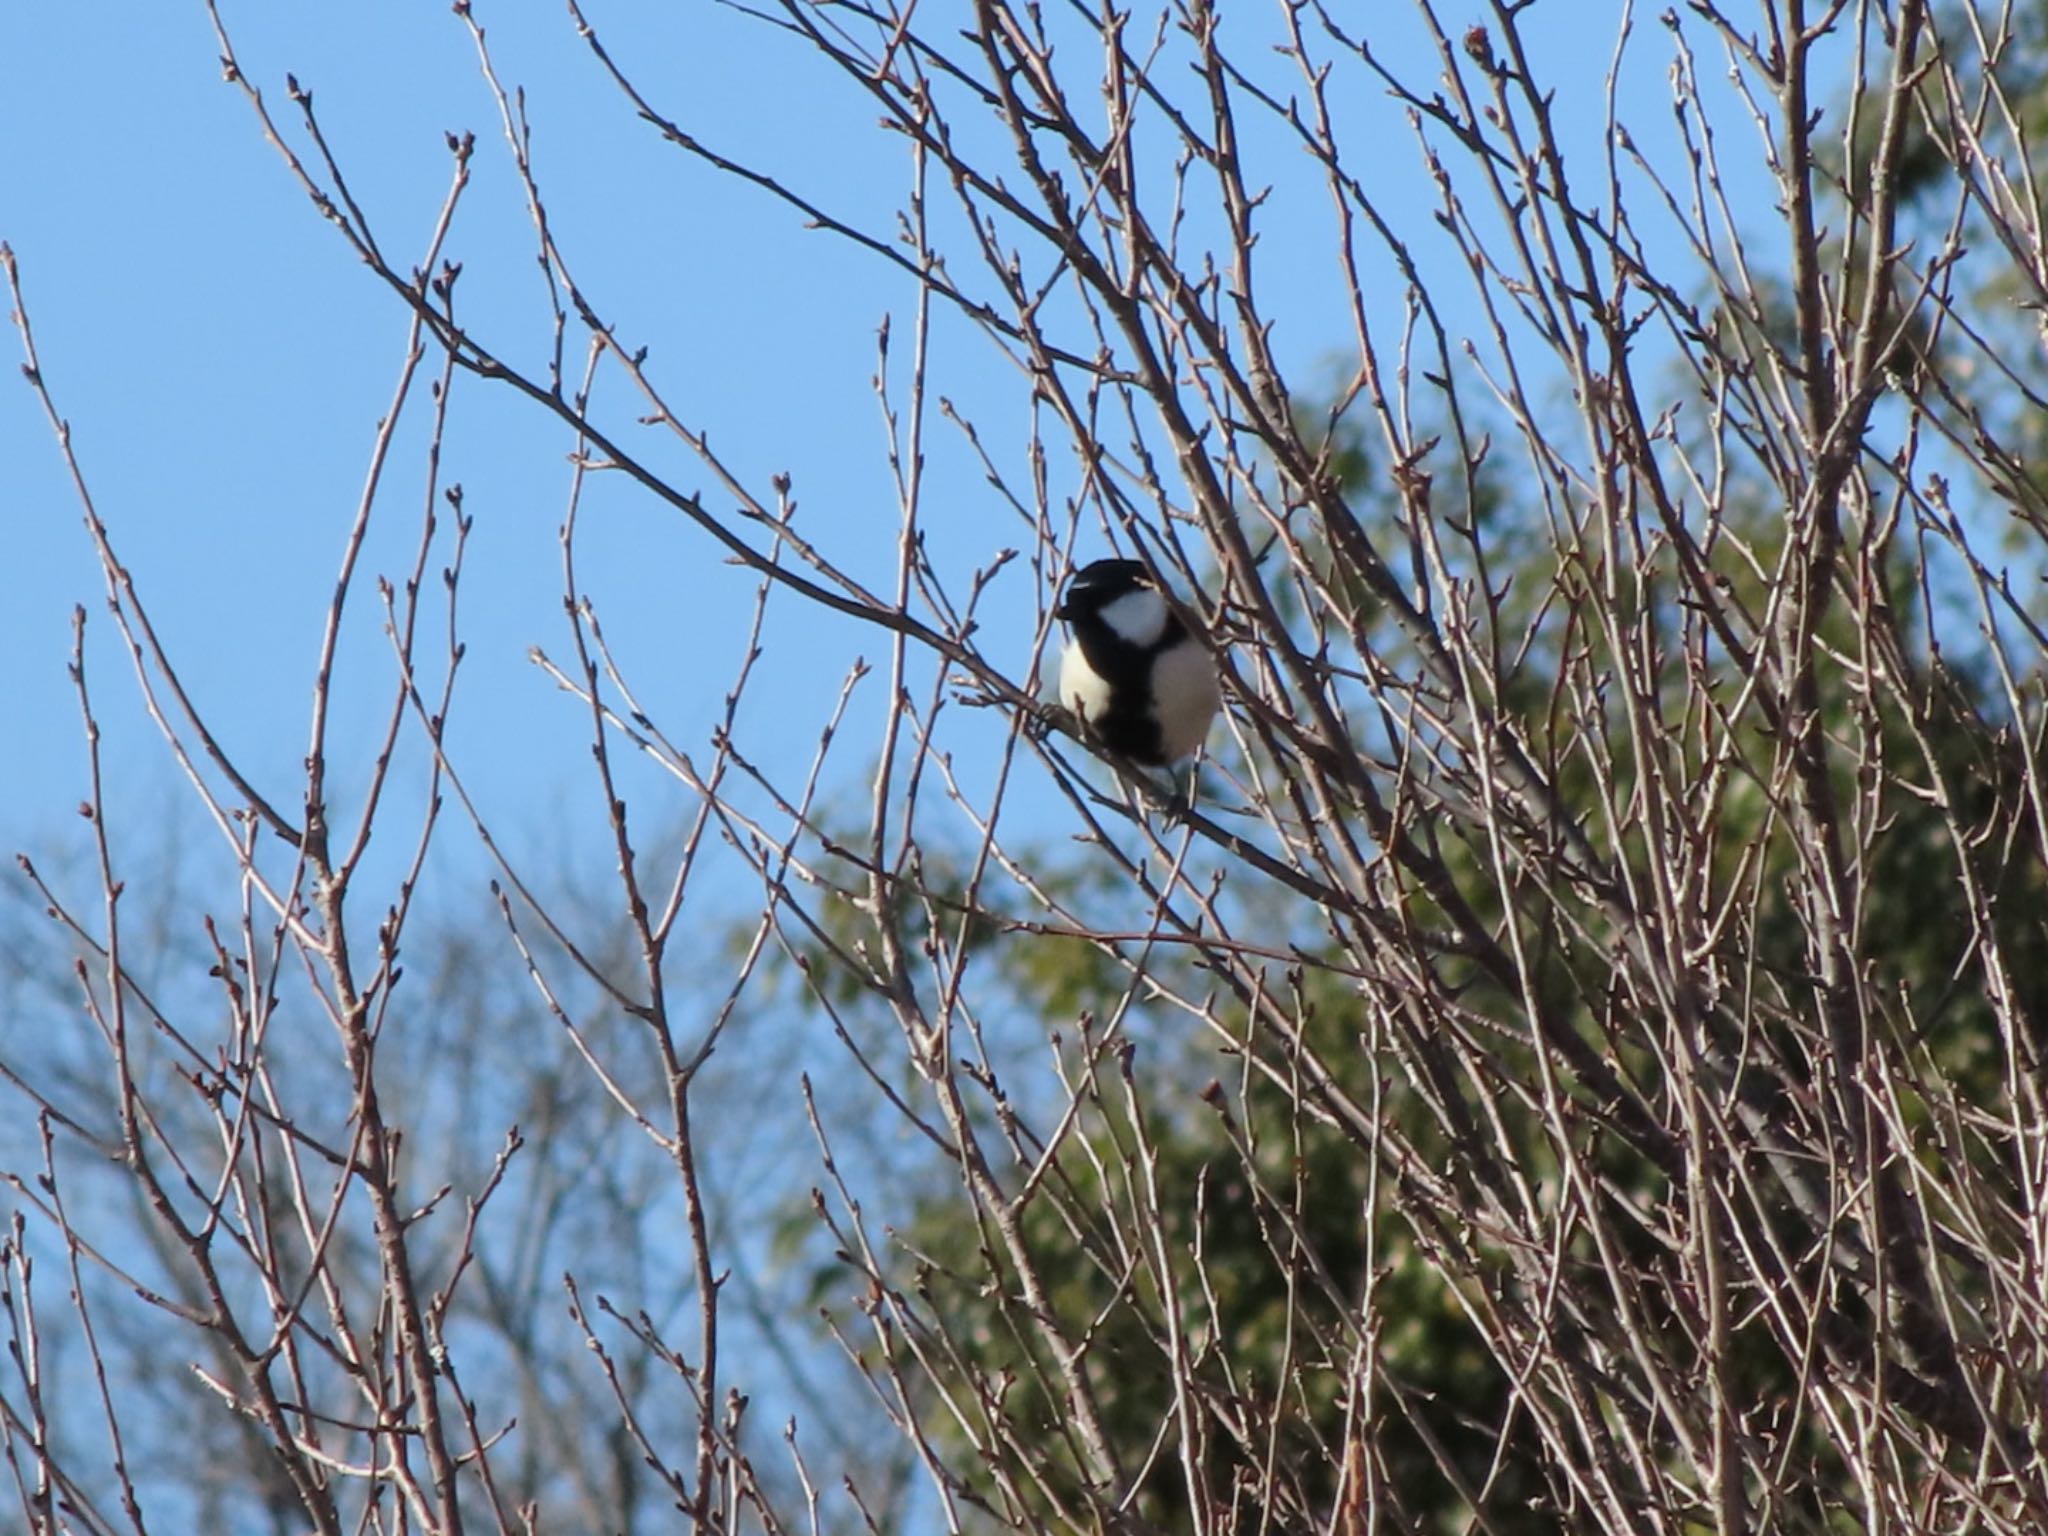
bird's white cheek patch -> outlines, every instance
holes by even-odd
[[[1061,702],[1078,717],[1089,722],[1100,722],[1109,710],[1111,694],[1110,684],[1088,665],[1079,645],[1068,646],[1062,657],[1059,678],[1059,691]]]
[[[1163,652],[1155,661],[1153,677],[1154,715],[1160,727],[1162,754],[1169,763],[1190,755],[1203,744],[1220,704],[1220,692],[1214,663],[1204,648],[1191,640]]]
[[[1170,615],[1168,605],[1157,591],[1141,588],[1116,599],[1100,609],[1100,619],[1120,638],[1140,648],[1149,647],[1158,641],[1165,631]]]

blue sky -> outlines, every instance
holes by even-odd
[[[305,742],[305,686],[373,432],[396,379],[406,319],[296,192],[239,95],[223,83],[202,8],[136,7],[128,25],[108,29],[71,7],[11,8],[0,31],[0,142],[32,148],[0,157],[0,233],[17,251],[48,377],[100,507],[194,695],[271,784],[284,789]],[[870,374],[875,322],[904,295],[757,196],[662,149],[597,82],[567,24],[550,8],[544,25],[491,28],[505,75],[529,86],[541,173],[584,280],[672,366],[665,381],[749,476],[796,469],[810,505],[881,490]],[[386,241],[420,248],[448,182],[444,131],[473,128],[481,141],[474,187],[455,241],[470,315],[507,317],[493,333],[514,357],[538,355],[542,292],[517,192],[466,32],[440,7],[375,5],[339,14],[258,6],[230,16],[245,63],[280,111],[284,69],[297,69]],[[71,605],[87,602],[98,701],[119,748],[117,789],[155,810],[168,761],[135,711],[73,496],[31,392],[17,383],[0,398],[0,645],[10,660],[0,699],[0,842],[41,843],[83,788],[75,705],[64,673]],[[501,809],[512,818],[586,759],[573,738],[558,762],[524,725],[553,693],[523,658],[528,644],[561,642],[556,530],[567,485],[568,437],[509,400],[459,392],[446,467],[479,520],[464,627],[470,648],[459,722],[482,750],[509,733],[525,741]],[[586,569],[623,646],[645,637],[643,683],[657,703],[704,719],[728,683],[750,587],[664,512],[601,481],[593,487]],[[680,92],[768,157],[789,155],[857,200],[894,191],[878,172],[840,163],[855,134],[793,131],[728,64],[776,40],[723,8],[701,7],[685,26],[619,44],[656,51]],[[368,567],[395,574],[410,557],[421,433],[404,433]],[[382,707],[381,621],[367,585],[350,616],[360,672],[338,694],[363,730]],[[602,238],[575,239],[596,214]]]
[[[192,697],[251,780],[283,807],[301,794],[311,669],[374,432],[398,373],[408,316],[307,203],[221,68],[203,5],[130,6],[119,27],[75,6],[0,9],[0,233],[18,256],[45,370],[101,512]],[[877,326],[893,317],[892,375],[901,400],[916,294],[904,274],[659,140],[611,85],[556,6],[479,4],[501,78],[526,90],[536,167],[557,236],[583,288],[737,474],[765,500],[773,474],[792,474],[804,532],[859,576],[888,585],[898,521],[874,379]],[[589,717],[526,659],[535,644],[566,658],[559,543],[572,440],[559,423],[507,391],[458,375],[442,469],[473,515],[458,625],[466,648],[449,749],[500,842],[543,889],[603,877],[613,858],[589,755]],[[347,7],[229,5],[238,55],[298,148],[305,145],[283,87],[288,69],[313,93],[324,131],[387,248],[421,252],[449,182],[448,132],[477,134],[472,184],[451,240],[464,321],[501,356],[536,365],[551,333],[523,197],[466,27],[443,7],[393,2]],[[87,847],[85,755],[66,669],[74,604],[89,613],[88,663],[105,740],[111,822],[132,874],[174,829],[199,878],[234,884],[235,870],[141,707],[67,476],[33,394],[6,369],[0,398],[0,852],[28,851],[53,872]],[[727,5],[593,7],[608,47],[687,128],[863,227],[888,231],[910,185],[902,142],[875,128],[875,107],[794,40]],[[644,707],[684,749],[704,755],[739,660],[756,587],[700,530],[617,476],[595,476],[584,493],[579,590],[593,597]],[[854,701],[827,780],[827,800],[858,816],[885,696],[886,635],[778,597],[738,728],[741,749],[788,787],[798,782],[854,659],[878,666]],[[1247,144],[1274,191],[1258,211],[1263,297],[1289,383],[1310,397],[1336,377],[1347,332],[1326,190],[1299,147],[1246,113]],[[374,580],[408,568],[419,536],[425,396],[403,418],[343,631],[331,737],[331,800],[345,820],[366,784],[395,677]],[[1360,171],[1428,274],[1454,339],[1486,330],[1435,223],[1436,191],[1403,111],[1354,74],[1337,104]],[[934,564],[955,590],[1024,534],[958,435],[932,412],[924,524]],[[941,309],[932,335],[932,391],[955,402],[1015,483],[1027,483],[1027,383],[973,327]],[[1587,33],[1545,32],[1561,130],[1584,196],[1597,198],[1612,20]],[[1623,84],[1623,112],[1638,145],[1669,157],[1668,37],[1638,26]],[[705,469],[639,414],[614,370],[593,412],[716,513],[731,505]],[[442,823],[426,906],[445,915],[480,905],[490,865],[457,815]],[[1034,577],[1019,559],[992,592],[983,643],[1021,681],[1029,663]],[[357,889],[380,912],[407,851],[424,764],[414,733],[398,768],[398,810]],[[696,810],[678,784],[621,753],[621,785],[644,851]],[[944,738],[971,793],[990,779],[1004,719],[954,708]],[[1064,839],[1057,794],[1028,767],[1006,801],[1006,827]],[[1374,12],[1374,45],[1431,81],[1428,47],[1404,7]],[[1382,347],[1401,326],[1401,293],[1386,259],[1367,252]],[[1055,504],[1076,489],[1076,467],[1054,447],[1048,469]],[[965,837],[966,822],[933,796],[924,826]],[[729,861],[711,883],[741,900],[759,887]],[[1287,89],[1287,67],[1250,48],[1244,54]],[[1754,157],[1731,142],[1730,171]]]
[[[0,6],[0,232],[19,260],[45,369],[98,505],[193,698],[252,780],[288,809],[301,787],[310,673],[377,419],[388,408],[408,319],[308,205],[221,70],[202,4]],[[774,474],[793,475],[803,531],[860,576],[885,585],[898,527],[874,375],[877,326],[893,316],[899,389],[917,294],[903,275],[748,186],[664,145],[605,81],[558,4],[478,0],[503,78],[524,88],[553,226],[587,293],[649,361],[680,415],[764,498]],[[466,652],[449,749],[503,844],[542,890],[604,890],[611,852],[589,758],[589,716],[526,660],[532,645],[567,656],[558,540],[573,441],[558,423],[508,391],[460,376],[442,470],[473,516],[459,625]],[[85,755],[66,669],[73,605],[85,605],[116,837],[137,869],[175,832],[214,911],[233,908],[235,874],[139,703],[65,469],[31,390],[0,367],[0,857],[24,848],[83,896],[90,876],[62,866],[84,846]],[[303,147],[283,86],[287,69],[314,92],[325,130],[387,246],[420,250],[449,182],[448,131],[476,133],[474,181],[447,253],[463,263],[462,317],[497,352],[532,365],[548,345],[546,296],[521,195],[467,30],[445,5],[398,0],[327,6],[229,0],[241,63]],[[725,4],[591,4],[609,46],[689,128],[869,229],[888,230],[909,186],[902,142],[874,128],[874,107],[789,37]],[[702,532],[619,477],[598,476],[585,491],[580,591],[592,595],[645,707],[672,741],[703,755],[737,665],[756,586]],[[812,1180],[816,1161],[788,1079],[805,1065],[858,1116],[875,1101],[786,978],[717,1064],[735,1073],[703,1094],[747,1139],[718,1148],[745,1220]],[[1259,164],[1276,188],[1259,213],[1263,300],[1290,384],[1313,396],[1349,330],[1330,253],[1330,201],[1305,156],[1247,117]],[[373,582],[410,565],[420,514],[424,397],[403,420],[344,629],[332,740],[334,804],[344,818],[363,791],[394,676]],[[886,667],[887,636],[777,598],[738,739],[785,786],[797,782],[854,658]],[[1454,336],[1488,341],[1405,115],[1353,72],[1340,106],[1361,173],[1421,262]],[[925,523],[934,563],[957,590],[1022,534],[956,434],[933,413]],[[1581,200],[1598,203],[1605,77],[1619,6],[1556,5],[1542,47]],[[1026,479],[1027,386],[971,326],[942,312],[933,340],[933,390],[959,404],[1013,478]],[[1670,163],[1669,41],[1651,13],[1640,21],[1621,98],[1636,143]],[[423,905],[430,920],[489,915],[486,859],[452,807]],[[612,372],[594,412],[716,513],[730,500],[681,446],[648,427]],[[621,782],[643,850],[663,846],[696,806],[677,784],[621,755]],[[380,910],[406,852],[424,764],[415,738],[400,763],[397,812],[356,897]],[[879,671],[857,697],[826,793],[856,813],[886,685]],[[990,602],[986,644],[1022,680],[1034,593],[1027,561],[1015,562]],[[692,908],[677,973],[719,998],[730,910],[716,900]],[[1716,113],[1734,197],[1765,232],[1774,224],[1750,122]],[[945,739],[970,787],[986,783],[1003,720],[955,709]],[[1407,8],[1366,4],[1375,46],[1433,76]],[[1010,794],[1009,826],[1062,834],[1058,797],[1027,768]],[[1367,269],[1383,346],[1400,330],[1402,295],[1383,256]],[[0,1010],[0,1051],[42,1024],[28,1009]],[[468,1121],[512,1112],[456,1083]],[[876,1222],[900,1217],[909,1197],[879,1181]],[[1720,90],[1721,56],[1695,32],[1706,89]],[[738,902],[747,885],[729,860],[708,884]],[[1054,453],[1053,500],[1073,492],[1076,466]],[[937,794],[927,794],[929,825],[965,831]],[[1027,999],[994,999],[1035,1026]],[[765,1246],[757,1226],[720,1241]]]
[[[0,233],[18,257],[45,370],[99,507],[191,694],[254,781],[286,807],[296,799],[319,632],[376,427],[397,377],[407,316],[307,204],[221,70],[204,6],[193,3],[0,7]],[[526,88],[537,168],[557,232],[584,288],[649,360],[678,410],[762,496],[773,473],[793,474],[805,531],[860,575],[886,580],[897,524],[874,375],[877,325],[893,315],[899,386],[916,296],[905,277],[757,191],[665,146],[605,81],[558,5],[479,4],[502,77]],[[325,129],[383,240],[398,251],[421,250],[448,183],[447,131],[477,134],[474,180],[448,252],[463,263],[462,314],[496,350],[529,364],[544,355],[548,313],[523,202],[467,31],[443,4],[281,5],[228,6],[242,64],[286,122],[285,71],[312,90]],[[443,468],[474,517],[459,622],[467,651],[449,747],[497,832],[529,870],[601,875],[611,860],[589,764],[588,718],[525,659],[533,644],[566,655],[557,531],[569,482],[569,435],[511,393],[459,377]],[[83,845],[84,756],[66,665],[73,605],[85,604],[116,832],[143,862],[172,822],[231,892],[233,875],[142,710],[64,468],[31,390],[0,373],[0,854],[25,849],[53,868]],[[706,141],[775,172],[856,224],[887,230],[909,184],[901,142],[874,129],[874,108],[784,35],[724,5],[593,6],[609,47]],[[673,512],[614,477],[586,490],[581,576],[646,706],[676,743],[702,753],[736,667],[756,584]],[[1277,190],[1260,213],[1265,295],[1282,364],[1307,392],[1329,379],[1348,328],[1329,254],[1329,198],[1299,151],[1270,138],[1258,147]],[[333,737],[337,804],[360,793],[393,678],[373,581],[408,566],[417,537],[424,435],[418,401],[401,429],[344,633]],[[739,727],[744,749],[787,781],[799,776],[852,659],[886,662],[886,637],[783,600],[771,611],[767,651]],[[1446,267],[1429,176],[1398,108],[1356,91],[1342,102],[1376,191],[1433,276],[1452,327],[1481,331],[1463,275]],[[935,562],[957,586],[1022,534],[950,427],[932,421],[927,525]],[[1020,481],[1029,413],[1024,383],[969,325],[943,314],[933,340],[934,391],[954,400]],[[1637,36],[1626,114],[1640,144],[1667,144],[1666,41],[1653,25]],[[1022,676],[1033,592],[1021,560],[995,595],[988,644]],[[441,909],[477,901],[486,869],[472,836],[453,816],[441,829]],[[670,780],[622,765],[643,845],[695,808]],[[883,678],[857,700],[833,786],[850,804],[872,749]],[[1614,44],[1606,19],[1593,31],[1548,37],[1561,78],[1598,83]],[[725,507],[708,473],[651,429],[621,429],[681,486]],[[1591,85],[1558,98],[1568,142],[1597,152],[1605,101]],[[954,718],[962,772],[985,778],[1001,723],[985,713]],[[1372,7],[1377,44],[1408,60],[1420,45],[1404,9]],[[1383,339],[1399,328],[1401,297],[1383,261],[1372,274]],[[596,410],[615,424],[637,413],[614,375]],[[788,1145],[757,1125],[769,1164],[800,1182]],[[1057,806],[1052,790],[1024,786],[1011,811]],[[1056,499],[1075,484],[1072,463],[1050,465]]]
[[[9,7],[0,25],[0,230],[19,257],[48,375],[105,518],[195,696],[263,783],[290,798],[322,608],[398,363],[405,318],[295,190],[238,93],[223,83],[202,6],[130,6],[117,27],[78,7]],[[886,570],[895,520],[872,377],[877,323],[893,312],[902,361],[913,297],[902,275],[660,142],[606,83],[558,8],[479,5],[503,78],[526,88],[542,187],[577,275],[624,333],[644,343],[677,404],[755,486],[790,470],[812,534],[859,570]],[[537,360],[546,342],[544,296],[516,182],[466,29],[443,7],[382,3],[351,7],[229,6],[242,63],[287,123],[286,69],[312,89],[325,129],[387,244],[419,250],[447,184],[446,131],[476,132],[475,180],[450,249],[464,264],[465,315],[511,357]],[[562,650],[558,550],[569,439],[530,406],[462,380],[445,465],[477,519],[461,621],[468,648],[455,737],[492,814],[516,835],[537,823],[558,837],[564,806],[586,805],[582,724],[524,658],[530,644]],[[28,390],[0,388],[0,845],[48,849],[84,788],[75,706],[64,671],[72,604],[88,604],[93,674],[115,752],[114,796],[153,821],[173,798],[166,757],[138,712],[63,468]],[[854,221],[886,229],[908,183],[901,144],[873,128],[874,109],[780,33],[725,6],[594,9],[607,42],[706,141],[777,172]],[[589,491],[584,576],[647,701],[678,741],[699,743],[720,711],[753,589],[695,530],[629,487],[601,479]],[[1261,253],[1282,359],[1312,389],[1346,331],[1327,251],[1327,197],[1296,150],[1272,144]],[[748,726],[758,750],[804,754],[853,655],[882,656],[882,637],[782,607]],[[930,534],[958,579],[1019,536],[949,429],[933,424]],[[934,377],[1018,470],[1025,409],[1020,381],[972,330],[946,316],[935,338]],[[1348,96],[1389,209],[1431,260],[1430,189],[1412,138],[1390,103]],[[338,739],[370,732],[384,705],[389,665],[368,586],[350,613]],[[400,570],[413,547],[418,423],[405,432],[366,561],[371,574]],[[1603,104],[1594,90],[1561,97],[1567,131],[1592,148]],[[1637,37],[1632,81],[1657,87],[1668,52],[1656,27]],[[1412,22],[1399,12],[1376,24],[1378,45],[1413,58]],[[1023,619],[1031,598],[1021,566],[1009,575],[995,611]],[[710,479],[670,445],[652,452],[686,489]],[[1669,111],[1650,93],[1630,122],[1652,144]],[[1591,40],[1557,36],[1560,62]]]

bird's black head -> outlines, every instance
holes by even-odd
[[[1125,559],[1102,559],[1085,566],[1071,577],[1055,617],[1070,622],[1098,612],[1104,607],[1133,592],[1154,587],[1150,573],[1141,561]]]

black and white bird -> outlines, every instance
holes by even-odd
[[[1193,754],[1203,743],[1220,705],[1217,671],[1206,645],[1162,595],[1145,565],[1132,559],[1105,559],[1092,562],[1072,576],[1055,616],[1069,625],[1072,636],[1061,657],[1058,690],[1061,702],[1078,717],[1086,731],[1119,756],[1148,767],[1169,768]]]

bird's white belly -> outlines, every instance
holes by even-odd
[[[1200,644],[1189,641],[1162,653],[1155,661],[1153,677],[1153,711],[1160,728],[1163,755],[1168,762],[1175,762],[1195,752],[1204,742],[1220,705],[1220,690],[1213,660]]]
[[[1062,656],[1059,677],[1059,697],[1065,707],[1085,722],[1098,722],[1103,719],[1111,704],[1111,685],[1089,666],[1078,643],[1067,646]]]

